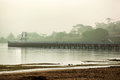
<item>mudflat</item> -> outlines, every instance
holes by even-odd
[[[40,71],[28,72],[18,73],[14,73],[0,74],[0,80],[120,80],[120,66],[113,66],[111,67],[102,68],[98,68],[82,69],[70,69],[60,70],[56,70]]]

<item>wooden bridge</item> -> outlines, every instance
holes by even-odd
[[[11,47],[33,47],[48,48],[54,48],[69,49],[120,49],[120,43],[94,43],[80,42],[25,42],[19,41],[16,41],[12,42],[8,42],[8,46]]]

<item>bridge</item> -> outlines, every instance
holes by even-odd
[[[69,49],[120,49],[120,43],[97,43],[93,42],[95,43],[83,42],[29,42],[25,41],[27,42],[23,41],[25,42],[20,41],[16,41],[10,42],[9,40],[8,45],[10,47],[33,47],[48,48],[54,48]]]

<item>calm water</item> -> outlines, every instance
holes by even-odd
[[[64,64],[69,63],[74,64],[78,63],[78,64],[82,62],[80,61],[91,60],[105,60],[111,58],[120,58],[120,52],[118,51],[95,51],[81,50],[71,49],[73,50],[67,49],[49,49],[33,48],[28,48],[12,47],[8,47],[7,44],[0,44],[0,64],[14,64],[31,63],[54,63],[52,62],[57,63],[66,63]]]

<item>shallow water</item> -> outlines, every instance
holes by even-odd
[[[0,44],[0,64],[17,64],[34,63],[53,63],[70,64],[80,64],[85,63],[81,61],[94,61],[99,60],[97,61],[102,61],[106,60],[110,58],[120,58],[120,52],[118,51],[114,51],[110,50],[112,51],[107,50],[101,51],[103,50],[87,50],[71,49],[72,50],[68,49],[47,49],[35,48],[29,47],[29,48],[13,47],[8,47],[7,44]]]

